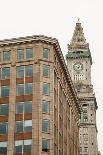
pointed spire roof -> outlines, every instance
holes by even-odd
[[[68,45],[68,49],[70,49],[74,50],[75,48],[75,50],[84,49],[88,49],[89,48],[89,44],[87,43],[86,42],[85,35],[84,37],[83,29],[81,25],[80,18],[78,18],[75,28],[71,42],[69,46]]]

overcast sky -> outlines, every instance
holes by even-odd
[[[92,71],[92,82],[94,86],[94,90],[97,98],[98,106],[97,115],[98,137],[98,144],[102,155],[103,155],[103,119],[102,121],[103,113],[103,59],[103,1],[101,0],[0,0],[0,39],[4,39],[9,38],[24,36],[39,34],[55,37],[59,40],[60,45],[64,55],[67,53],[67,44],[70,43],[76,22],[78,17],[80,18],[84,31],[87,42],[89,42],[93,60]]]

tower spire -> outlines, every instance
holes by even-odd
[[[70,45],[67,47],[70,49],[75,49],[76,50],[84,48],[83,49],[85,48],[88,49],[89,48],[89,44],[87,43],[86,42],[85,35],[84,37],[83,29],[81,25],[80,18],[77,19],[79,20],[77,20],[74,32],[72,38]]]

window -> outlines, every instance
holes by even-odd
[[[26,101],[24,102],[17,102],[16,105],[16,114],[27,113],[32,113],[32,101]]]
[[[3,141],[4,142],[0,142],[0,154],[7,154],[7,142]]]
[[[4,123],[0,123],[0,134],[7,134],[8,132],[8,123],[6,122],[2,122]]]
[[[32,120],[25,120],[23,121],[16,121],[16,126],[15,131],[16,133],[27,132],[31,132],[32,130]]]
[[[48,48],[44,48],[43,51],[43,58],[48,59],[49,59],[49,49]]]
[[[27,152],[31,152],[32,140],[30,139],[26,139],[28,140],[21,140],[15,141],[15,153],[20,153]]]
[[[49,105],[50,105],[49,101],[44,101],[46,100],[42,101],[42,112],[45,113],[49,113]]]
[[[5,97],[9,96],[9,86],[1,86],[1,97]]]
[[[51,67],[47,65],[43,65],[43,76],[45,77],[49,77],[50,68]]]
[[[9,79],[10,77],[10,68],[8,67],[4,67],[6,68],[2,68],[2,79]]]
[[[43,94],[45,95],[49,95],[50,91],[50,84],[48,83],[43,83]]]
[[[42,131],[45,132],[49,132],[50,122],[50,121],[45,119],[43,120],[42,121]]]
[[[51,151],[50,150],[50,140],[46,139],[42,139],[42,151],[47,152]]]
[[[22,49],[18,49],[17,52],[17,60],[20,61],[24,59],[24,51]]]
[[[33,49],[31,48],[27,48],[26,51],[26,59],[30,59],[33,58]]]
[[[8,115],[9,111],[9,105],[7,104],[0,104],[0,115]]]
[[[17,88],[16,92],[17,96],[21,95],[25,95],[32,94],[32,83],[26,83],[24,84],[17,84]]]
[[[9,51],[4,51],[3,54],[3,61],[10,61],[11,57],[11,52]]]
[[[33,65],[29,65],[25,66],[19,66],[16,68],[16,72],[17,78],[31,77],[33,76]]]

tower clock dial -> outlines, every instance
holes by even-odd
[[[78,62],[73,65],[73,69],[76,71],[82,71],[83,69],[83,64],[79,62]]]

